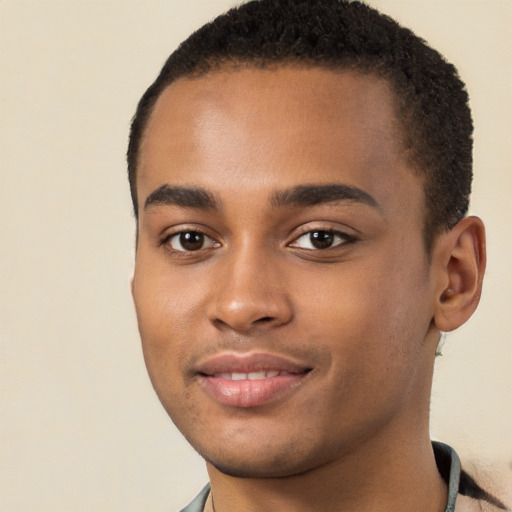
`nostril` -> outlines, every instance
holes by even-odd
[[[266,323],[270,322],[274,320],[273,318],[269,316],[265,316],[265,317],[260,318],[255,321],[258,323]]]

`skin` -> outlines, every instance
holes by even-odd
[[[446,488],[437,471],[429,440],[428,411],[434,356],[440,330],[453,330],[470,316],[478,302],[485,259],[482,223],[476,218],[465,219],[452,230],[438,236],[430,259],[426,253],[423,236],[425,208],[422,182],[401,147],[393,93],[386,81],[373,76],[314,68],[283,67],[276,70],[247,69],[218,71],[193,80],[181,79],[164,90],[152,114],[141,146],[137,184],[139,208],[137,257],[132,288],[147,369],[159,398],[178,428],[207,461],[216,512],[242,511],[390,510],[443,511],[446,501]],[[196,370],[207,359],[224,353],[240,355],[262,353],[286,357],[309,371],[283,393],[259,406],[224,405],[207,393]],[[353,198],[308,205],[276,204],[275,196],[296,186],[333,185],[356,187],[374,201]],[[175,199],[158,199],[154,192],[165,187],[198,187],[214,199],[217,208],[178,205]],[[198,250],[185,250],[179,233],[201,232]],[[331,232],[331,248],[314,248],[309,234]]]

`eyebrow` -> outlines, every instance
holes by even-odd
[[[163,205],[170,205],[214,211],[218,209],[219,206],[214,196],[202,188],[196,187],[172,186],[164,184],[148,195],[144,205],[144,210],[152,206]]]
[[[334,202],[343,201],[353,201],[365,204],[377,209],[381,206],[372,196],[358,187],[342,184],[323,184],[321,185],[301,185],[275,193],[272,199],[272,203],[274,207],[291,206],[312,206]]]

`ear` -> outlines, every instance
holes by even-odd
[[[482,289],[482,284],[486,261],[485,236],[485,229],[481,220],[477,217],[468,217],[463,219],[451,230],[439,236],[434,248],[435,265],[439,273],[434,319],[435,326],[440,330],[446,332],[452,331],[466,322],[474,312],[479,302]]]

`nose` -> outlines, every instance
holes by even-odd
[[[214,294],[209,304],[208,318],[220,329],[230,329],[240,332],[246,332],[257,329],[270,329],[285,325],[293,319],[293,311],[291,302],[289,298],[283,274],[269,256],[248,254],[248,250],[228,258],[218,270]]]

